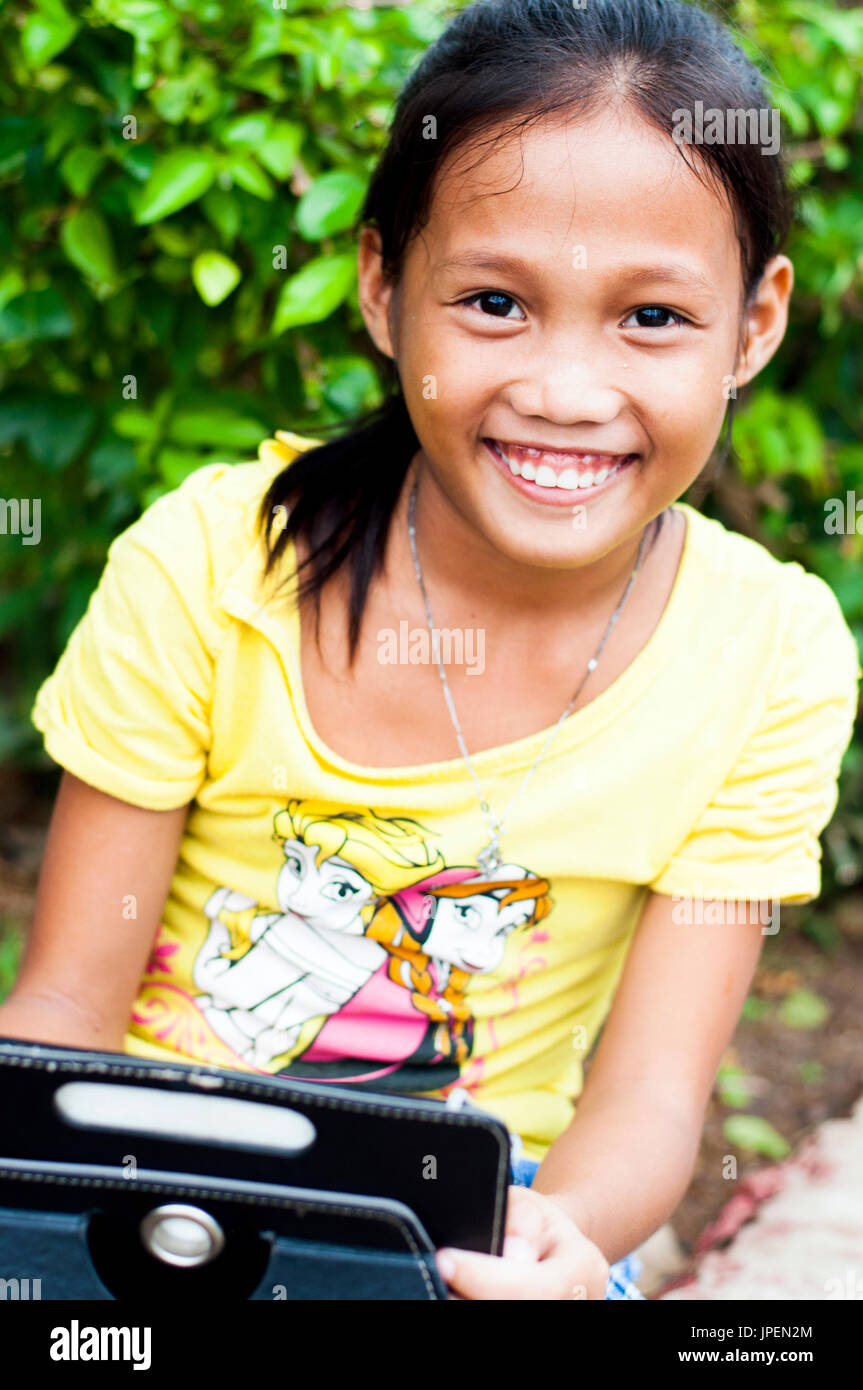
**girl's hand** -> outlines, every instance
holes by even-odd
[[[464,1299],[535,1300],[604,1299],[610,1265],[596,1245],[591,1242],[552,1198],[524,1187],[510,1186],[504,1251],[501,1257],[457,1249],[446,1248],[437,1252],[437,1263],[440,1274],[455,1296]]]

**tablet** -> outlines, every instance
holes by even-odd
[[[0,1159],[33,1165],[64,1163],[89,1165],[128,1182],[145,1173],[186,1174],[241,1183],[381,1199],[401,1204],[412,1212],[434,1248],[450,1246],[497,1254],[502,1250],[510,1169],[510,1136],[503,1122],[472,1107],[451,1110],[444,1102],[180,1062],[164,1063],[118,1054],[0,1039]]]

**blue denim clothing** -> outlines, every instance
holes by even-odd
[[[634,1281],[641,1275],[642,1269],[640,1261],[634,1254],[630,1254],[611,1266],[605,1293],[606,1300],[644,1300],[644,1296],[636,1286]],[[539,1166],[538,1162],[518,1154],[512,1158],[512,1181],[514,1185],[530,1186]]]

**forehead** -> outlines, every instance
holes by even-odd
[[[430,270],[479,245],[492,246],[537,265],[572,264],[572,248],[583,244],[588,252],[586,264],[596,270],[652,260],[681,263],[720,285],[740,275],[740,255],[731,208],[724,192],[698,176],[689,165],[692,155],[626,108],[585,119],[543,119],[522,130],[489,140],[490,132],[454,151],[437,173],[428,221],[419,238]]]

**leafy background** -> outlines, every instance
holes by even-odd
[[[296,0],[7,0],[0,10],[0,458],[3,497],[41,497],[43,539],[37,547],[5,535],[0,546],[0,760],[35,783],[50,767],[28,718],[37,686],[52,668],[100,575],[108,543],[151,502],[209,460],[246,460],[277,427],[309,432],[374,405],[382,390],[356,300],[354,222],[398,89],[413,64],[443,26],[448,8],[437,0],[399,5]],[[800,196],[800,220],[789,249],[798,275],[792,322],[784,348],[737,407],[734,456],[710,491],[696,483],[689,500],[788,559],[797,559],[829,582],[859,640],[863,634],[863,534],[825,531],[825,500],[851,492],[863,477],[863,295],[863,142],[860,95],[863,66],[863,9],[808,0],[737,0],[716,7],[742,29],[746,47],[767,69]],[[837,904],[863,875],[863,745],[858,736],[845,761],[838,814],[825,835],[823,898],[801,912],[799,927],[829,953],[843,930]],[[792,989],[789,1026],[818,1027],[820,995]],[[732,1060],[719,1079],[729,1103],[745,1104],[746,1089]],[[1,939],[0,967],[9,979],[18,947]]]

